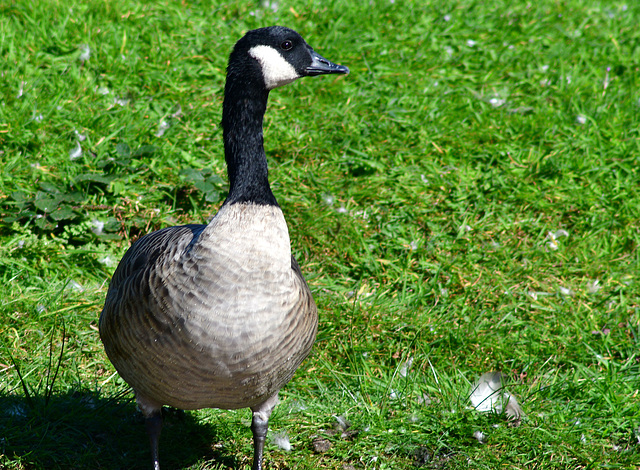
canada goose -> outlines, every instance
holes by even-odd
[[[275,26],[250,31],[237,42],[229,58],[222,117],[224,145],[230,185],[228,198],[208,225],[188,225],[165,228],[142,237],[127,251],[113,275],[99,323],[100,336],[108,356],[121,376],[134,389],[137,402],[144,416],[151,444],[154,469],[159,469],[158,443],[162,422],[161,407],[167,405],[182,409],[218,408],[233,409],[248,407],[252,410],[252,430],[254,442],[253,470],[260,470],[269,417],[276,404],[279,390],[290,380],[297,368],[310,351],[317,331],[317,310],[311,294],[291,250],[287,224],[269,185],[262,126],[269,91],[301,77],[349,72],[347,67],[332,63],[315,52],[297,32],[287,28]]]

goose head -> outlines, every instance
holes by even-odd
[[[273,89],[290,83],[301,77],[328,74],[347,74],[350,70],[345,66],[336,64],[326,59],[312,49],[299,34],[293,30],[282,26],[274,26],[248,31],[245,36],[237,42],[230,57],[228,69],[228,82],[243,83],[248,86],[254,86],[258,83],[262,84],[267,92]]]

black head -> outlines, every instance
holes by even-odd
[[[335,73],[344,74],[350,72],[347,67],[335,64],[316,53],[297,32],[283,26],[273,26],[250,31],[237,42],[230,57],[228,71],[229,76],[240,74],[244,75],[244,79],[261,77],[265,88],[269,90],[289,83],[301,77]]]

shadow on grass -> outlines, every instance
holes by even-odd
[[[152,468],[148,440],[143,419],[132,400],[117,401],[99,397],[98,393],[75,391],[67,394],[52,395],[46,404],[44,398],[33,397],[29,400],[21,396],[0,393],[0,468],[55,469],[141,469],[148,470]],[[200,461],[211,460],[235,469],[239,463],[222,447],[214,449],[213,444],[230,437],[229,433],[214,426],[201,424],[190,414],[168,408],[165,412],[163,432],[161,436],[160,451],[162,470],[188,467]]]

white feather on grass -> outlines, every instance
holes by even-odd
[[[286,431],[280,431],[272,434],[271,436],[273,441],[277,447],[287,452],[291,451],[292,447],[290,443],[289,437]]]
[[[91,50],[89,46],[85,44],[79,46],[80,53],[78,57],[78,60],[82,62],[88,61],[91,55]]]
[[[473,436],[480,444],[484,444],[486,441],[486,437],[483,432],[479,431],[475,431],[473,434]]]
[[[523,415],[522,410],[515,397],[504,390],[502,383],[502,377],[500,372],[489,372],[482,375],[474,385],[470,398],[471,403],[475,409],[481,412],[492,412],[501,413],[504,411],[507,416],[514,419],[520,419]]]
[[[351,424],[347,419],[342,416],[338,415],[333,415],[336,420],[336,427],[340,429],[342,431],[346,431],[351,425]]]
[[[70,160],[75,160],[81,157],[82,155],[82,149],[81,144],[77,142],[75,147],[70,150],[69,151],[69,156]]]
[[[408,374],[411,367],[413,363],[413,358],[409,357],[402,365],[399,369],[398,372],[401,377],[407,377]]]
[[[156,137],[162,137],[166,131],[166,130],[170,128],[170,125],[165,120],[161,120],[160,124],[159,122],[158,130],[155,134]]]

